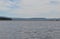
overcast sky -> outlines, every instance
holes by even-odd
[[[25,18],[38,17],[36,18],[40,17],[51,18],[59,18],[60,16],[60,0],[0,0],[0,16],[14,17],[18,17]]]

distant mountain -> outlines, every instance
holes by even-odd
[[[14,18],[11,20],[22,20],[20,21],[24,20],[27,21],[25,20],[30,21],[60,21],[60,18],[56,19],[58,18]]]
[[[4,17],[0,17],[0,20],[12,20],[23,21],[60,21],[60,18],[14,18]]]
[[[13,20],[45,20],[45,18],[13,18]]]
[[[12,20],[12,18],[4,17],[0,17],[0,20]]]

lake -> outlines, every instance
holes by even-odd
[[[0,39],[60,39],[60,21],[0,21]]]

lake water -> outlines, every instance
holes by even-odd
[[[60,39],[60,21],[0,21],[0,39]]]

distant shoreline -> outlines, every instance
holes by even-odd
[[[7,20],[11,21],[9,20],[14,21],[60,21],[60,18],[56,19],[58,18],[50,18],[52,19],[44,18],[14,18],[4,17],[0,17],[0,21],[6,20],[9,21]]]
[[[0,17],[0,20],[12,20],[12,18],[4,17]]]

